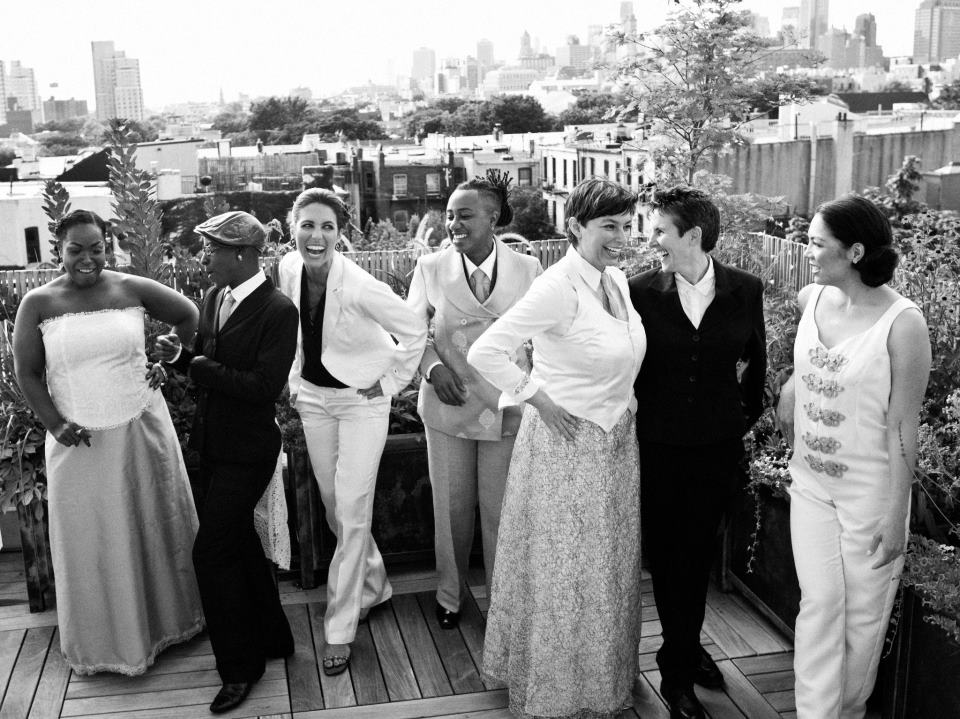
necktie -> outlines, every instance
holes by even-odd
[[[601,273],[601,297],[605,310],[614,317],[623,321],[627,321],[627,313],[619,290],[616,286],[612,276],[606,272]]]
[[[490,280],[484,272],[478,268],[472,274],[470,278],[470,283],[472,291],[478,301],[482,304],[488,298],[490,291]]]
[[[226,288],[223,293],[218,315],[218,324],[217,331],[219,332],[224,326],[231,314],[237,303],[232,294],[230,289]]]

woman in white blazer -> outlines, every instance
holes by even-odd
[[[523,296],[542,269],[538,259],[515,252],[494,237],[495,228],[509,224],[513,215],[507,201],[507,176],[493,175],[493,180],[480,178],[460,184],[448,200],[446,226],[452,245],[441,252],[420,257],[415,269],[407,300],[418,316],[423,327],[432,327],[420,368],[425,381],[421,383],[418,410],[425,425],[435,524],[435,551],[439,579],[435,612],[441,628],[452,629],[458,624],[474,530],[475,514],[479,504],[484,561],[488,582],[492,574],[504,487],[520,416],[519,408],[499,409],[499,391],[467,364],[466,355],[475,340]],[[525,351],[519,351],[516,360],[527,367]]]
[[[324,628],[327,647],[323,661],[324,673],[332,676],[346,670],[357,625],[371,607],[389,599],[392,593],[381,556],[370,531],[377,471],[388,430],[390,399],[412,379],[426,341],[426,327],[398,295],[338,252],[339,233],[350,217],[344,203],[329,190],[309,189],[300,194],[290,211],[289,224],[298,250],[283,256],[279,266],[279,287],[300,309],[301,322],[297,353],[289,377],[290,400],[301,416],[308,451],[324,505],[327,521],[338,540],[328,574]]]

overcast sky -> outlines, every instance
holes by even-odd
[[[1,13],[0,58],[8,67],[12,59],[35,69],[40,97],[87,99],[93,109],[94,92],[90,41],[114,39],[117,49],[140,60],[145,105],[152,110],[180,100],[216,101],[221,88],[227,101],[235,100],[240,92],[253,96],[287,93],[292,87],[307,86],[318,96],[364,82],[393,82],[398,75],[409,75],[412,51],[421,46],[433,47],[439,59],[475,55],[477,39],[491,39],[497,60],[512,60],[518,55],[520,34],[526,29],[545,52],[553,53],[569,34],[586,41],[586,26],[617,21],[620,3],[615,0],[443,0],[271,0],[264,2],[209,0],[3,0]],[[832,0],[831,24],[852,29],[857,14],[871,11],[878,20],[878,40],[887,55],[911,54],[914,11],[920,0]],[[674,5],[666,0],[636,0],[635,9],[642,30],[656,27]],[[779,27],[783,5],[800,3],[775,0],[745,0],[742,6],[769,17],[773,29]]]

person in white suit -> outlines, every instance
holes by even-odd
[[[313,187],[298,195],[288,220],[298,250],[283,256],[279,266],[279,288],[299,307],[301,320],[297,352],[288,380],[292,403],[301,416],[307,447],[329,525],[338,540],[328,573],[324,629],[327,648],[323,661],[324,674],[333,676],[346,670],[357,625],[370,608],[389,599],[393,592],[371,529],[376,476],[388,429],[391,396],[408,384],[416,370],[426,339],[426,327],[399,296],[337,251],[340,230],[350,219],[346,206],[333,192]]]
[[[420,366],[425,381],[421,383],[418,410],[425,426],[435,521],[435,550],[439,579],[435,612],[441,628],[452,629],[458,624],[474,530],[476,509],[479,502],[484,561],[488,585],[492,574],[504,487],[521,412],[516,406],[503,412],[498,406],[500,392],[466,362],[466,354],[476,339],[523,296],[542,269],[538,259],[515,252],[494,236],[495,229],[509,224],[513,215],[507,200],[508,175],[495,174],[460,184],[448,200],[446,228],[452,244],[446,250],[421,257],[416,266],[407,299],[423,326],[432,328]],[[529,367],[523,350],[513,358],[523,366]]]

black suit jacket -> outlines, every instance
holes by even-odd
[[[715,443],[742,436],[762,412],[766,365],[766,349],[761,280],[753,275],[713,260],[716,280],[716,294],[696,329],[683,311],[673,273],[665,273],[658,269],[649,270],[629,280],[631,300],[642,319],[647,337],[647,351],[634,388],[638,400],[637,431],[640,441],[689,446]],[[737,365],[740,360],[748,363],[740,382],[737,376]]]
[[[275,403],[285,384],[296,350],[299,321],[297,309],[290,300],[277,290],[269,278],[238,305],[218,335],[216,324],[222,290],[208,292],[202,305],[198,331],[193,349],[184,348],[173,366],[188,374],[198,389],[197,407],[189,443],[207,461],[241,463],[265,461],[278,456],[281,440],[275,417]]]

